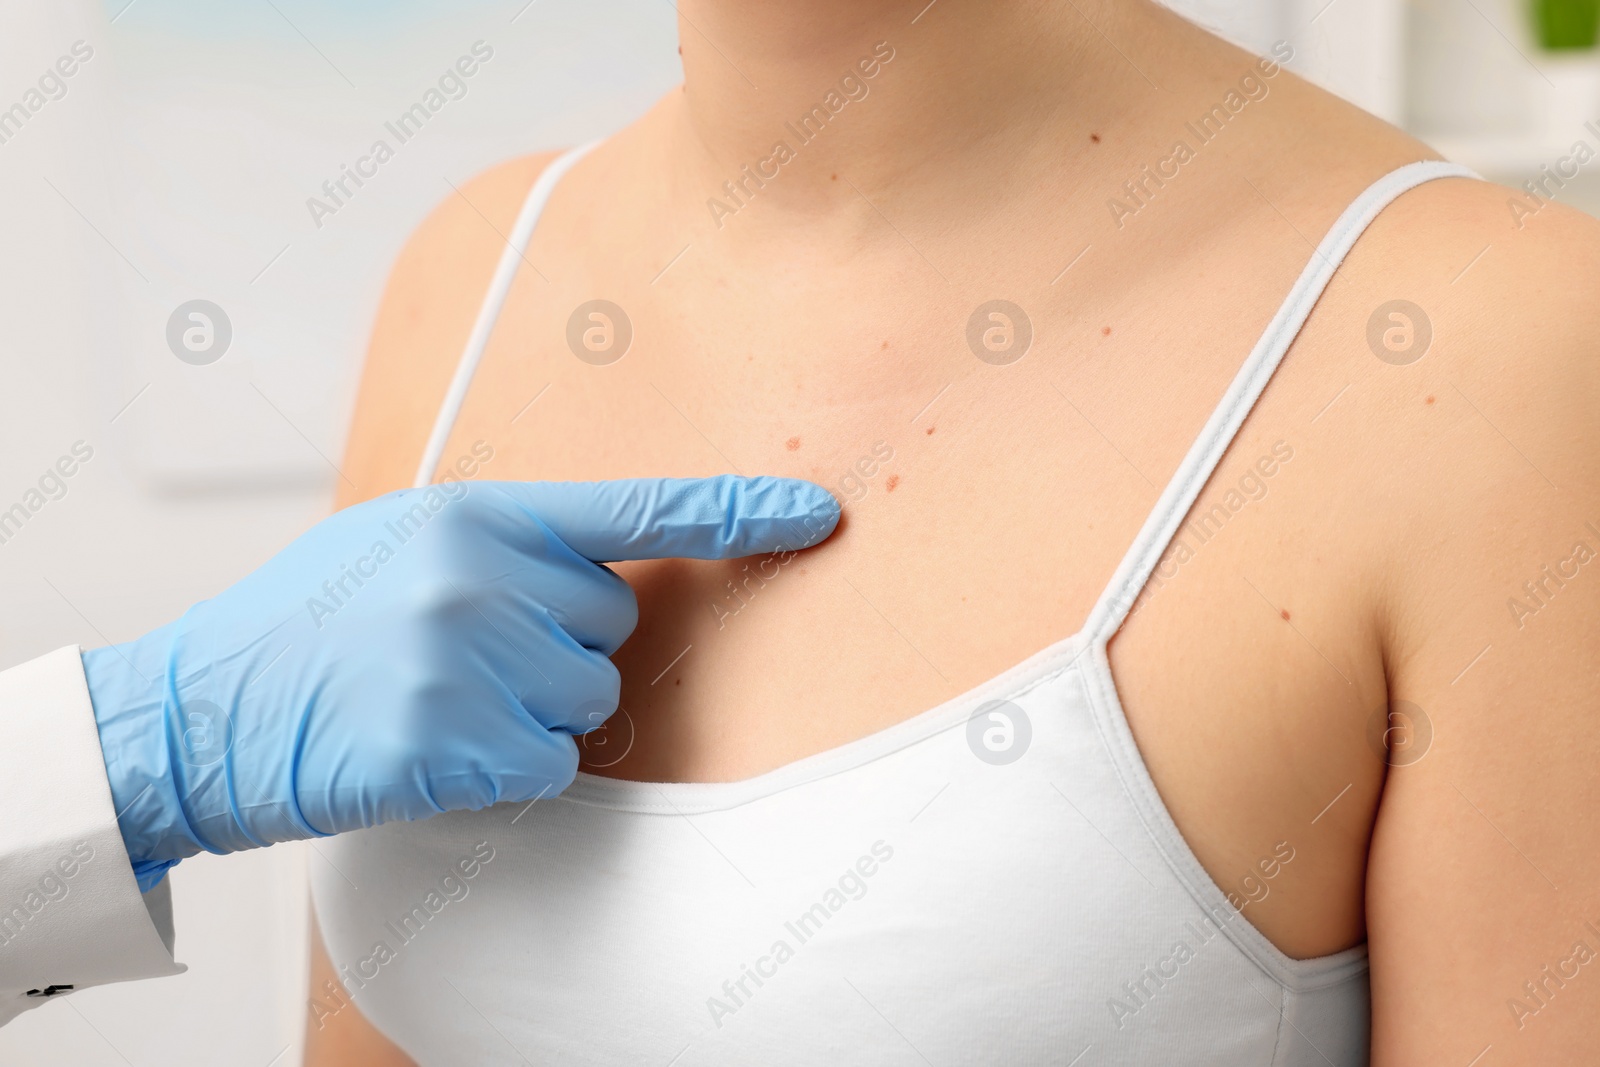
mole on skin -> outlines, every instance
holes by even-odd
[[[786,449],[791,452],[797,451],[801,446],[801,438],[797,436],[788,439],[785,443]]]

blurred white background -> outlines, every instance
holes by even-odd
[[[504,157],[577,142],[621,126],[677,81],[676,16],[669,0],[339,0],[0,0],[0,111],[11,105],[80,40],[94,52],[55,98],[0,144],[0,509],[13,502],[80,439],[95,453],[68,488],[0,549],[0,663],[11,664],[75,641],[89,647],[134,637],[247,573],[328,510],[360,360],[388,265],[413,225],[456,184]],[[1186,15],[1260,52],[1284,38],[1296,48],[1295,68],[1515,188],[1582,142],[1600,147],[1585,121],[1600,120],[1600,65],[1591,46],[1553,54],[1541,47],[1525,0],[1181,0]],[[321,862],[313,849],[292,846],[220,860],[205,856],[183,863],[172,876],[184,977],[91,990],[35,1011],[0,1030],[0,1064],[288,1067],[296,1063],[305,1010],[305,864]],[[478,40],[495,50],[468,87],[319,227],[306,204]],[[219,362],[199,367],[175,360],[165,341],[168,316],[190,299],[214,301],[232,321],[233,343]],[[1590,210],[1600,205],[1600,184],[1586,168],[1559,195]]]

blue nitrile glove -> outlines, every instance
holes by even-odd
[[[393,493],[339,512],[313,528],[252,574],[175,622],[130,643],[86,652],[83,660],[121,830],[142,889],[154,886],[173,863],[202,851],[225,853],[457,810],[556,795],[573,781],[578,759],[574,735],[594,729],[617,708],[621,680],[610,659],[638,622],[631,587],[599,562],[680,557],[711,559],[806,548],[831,534],[840,514],[837,504],[823,488],[795,479],[725,477],[578,483],[460,482]]]

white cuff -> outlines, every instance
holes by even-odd
[[[0,1024],[65,992],[115,982],[182,973],[186,968],[173,960],[170,894],[167,882],[141,896],[119,829],[79,649],[72,645],[0,673]]]

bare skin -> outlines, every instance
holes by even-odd
[[[562,480],[747,472],[812,478],[840,493],[847,518],[834,538],[735,600],[742,564],[670,562],[618,566],[640,594],[641,626],[618,655],[625,713],[585,744],[589,772],[653,781],[737,781],[875,732],[953,697],[1077,629],[1167,480],[1328,226],[1366,184],[1428,148],[1283,72],[1120,226],[1107,204],[1213,107],[1256,61],[1153,6],[942,3],[932,9],[831,0],[769,9],[682,0],[685,86],[577,166],[550,203],[445,454],[448,464],[484,440],[496,453],[479,478]],[[1507,603],[1581,542],[1600,551],[1600,425],[1596,420],[1600,224],[1553,205],[1515,229],[1504,188],[1450,179],[1407,193],[1376,221],[1338,274],[1199,502],[1199,515],[1275,457],[1253,498],[1149,593],[1112,644],[1112,665],[1139,748],[1176,822],[1213,879],[1245,901],[1244,916],[1290,957],[1310,959],[1369,941],[1376,1066],[1442,1064],[1579,1062],[1600,1035],[1600,981],[1569,980],[1537,1015],[1516,1019],[1506,1002],[1564,958],[1600,919],[1600,851],[1593,847],[1600,745],[1600,579],[1583,567],[1519,620]],[[421,226],[397,265],[376,327],[349,449],[342,505],[407,485],[514,216],[547,156],[506,163],[468,183]],[[719,227],[706,204],[880,40],[895,49],[860,99]],[[1000,368],[976,360],[964,337],[973,308],[999,296],[1025,308],[1036,338],[1025,359]],[[626,308],[635,336],[627,356],[602,368],[575,359],[564,341],[571,310],[599,296]],[[1433,330],[1427,355],[1404,367],[1378,359],[1366,340],[1374,310],[1399,297],[1423,307]],[[1420,707],[1433,736],[1421,762],[1390,768],[1370,742],[1374,715]],[[350,1008],[310,1036],[307,1063],[408,1063],[393,1050],[351,1059],[368,1025]],[[894,452],[869,478],[841,481],[880,441]],[[1264,880],[1261,864],[1288,843],[1295,857]]]

